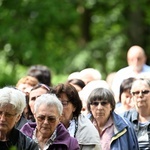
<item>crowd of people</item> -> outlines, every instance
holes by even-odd
[[[111,74],[111,80],[109,79],[103,80],[99,70],[92,68],[86,68],[80,71],[74,72],[70,74],[64,83],[60,83],[56,85],[52,85],[51,78],[52,80],[51,71],[47,66],[41,65],[34,65],[30,67],[26,75],[19,80],[15,85],[4,87],[0,89],[0,149],[5,150],[10,150],[14,148],[16,150],[146,150],[150,149],[150,70],[150,66],[146,65],[146,55],[144,49],[137,45],[130,48],[127,54],[127,58],[128,66],[118,71]]]

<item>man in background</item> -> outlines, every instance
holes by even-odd
[[[145,52],[143,48],[137,45],[132,46],[128,51],[127,54],[127,58],[128,66],[119,70],[116,74],[112,83],[112,89],[115,95],[116,102],[118,102],[119,94],[119,89],[121,84],[123,80],[128,78],[131,77],[136,77],[143,74],[147,72],[150,72],[150,66],[146,65],[146,62],[147,58]]]

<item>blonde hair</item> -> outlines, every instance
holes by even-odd
[[[26,76],[22,78],[17,82],[16,87],[17,87],[21,84],[30,84],[28,85],[34,86],[38,84],[40,82],[34,77],[30,76]]]

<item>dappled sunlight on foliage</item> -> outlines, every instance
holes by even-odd
[[[0,50],[1,55],[0,64],[1,68],[0,85],[2,86],[10,84],[15,84],[19,78],[26,75],[26,71],[30,65],[39,64],[47,65],[53,71],[53,84],[65,81],[67,75],[74,71],[79,71],[87,67],[92,67],[97,69],[102,73],[103,79],[111,72],[113,72],[127,65],[126,58],[126,52],[131,45],[137,44],[141,46],[146,50],[148,57],[148,63],[150,58],[150,47],[149,43],[150,35],[150,31],[149,27],[150,23],[149,1],[140,0],[135,3],[127,0],[120,3],[119,0],[108,1],[102,0],[46,0],[43,1],[39,0],[14,0],[4,1],[0,0],[0,20],[1,24],[0,31]]]

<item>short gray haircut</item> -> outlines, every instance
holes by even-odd
[[[61,116],[63,111],[63,107],[62,104],[55,94],[47,93],[49,94],[42,94],[41,96],[36,99],[34,106],[34,113],[36,113],[40,105],[45,104],[48,106],[55,106],[56,107],[59,114]]]
[[[17,114],[21,114],[24,110],[24,109],[26,106],[26,101],[25,94],[17,89],[16,89],[13,87],[5,87],[1,89],[0,90],[0,107],[5,106],[3,105],[11,104],[14,108]]]

